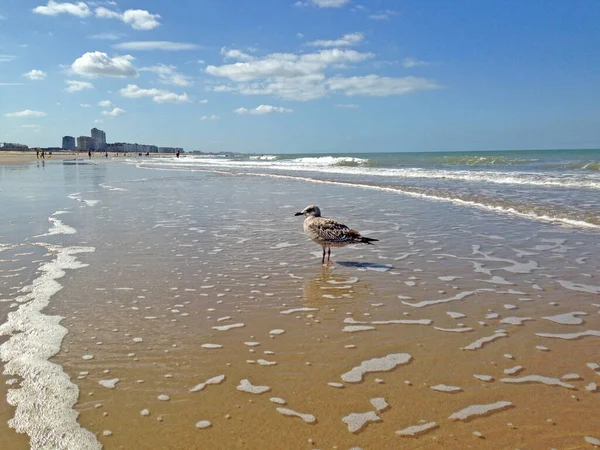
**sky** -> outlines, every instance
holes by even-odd
[[[89,135],[92,126],[105,130],[108,141],[183,147],[186,151],[266,153],[433,151],[600,148],[600,0],[583,0],[133,0],[105,1],[1,0],[0,5],[0,140],[35,146],[61,146],[62,135]]]

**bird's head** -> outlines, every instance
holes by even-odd
[[[309,205],[300,212],[295,213],[295,216],[299,216],[302,215],[307,216],[320,217],[321,213],[319,207],[314,205]]]

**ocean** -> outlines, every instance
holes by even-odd
[[[600,367],[600,208],[598,202],[600,150],[441,153],[260,155],[157,157],[75,158],[0,167],[0,356],[4,382],[0,384],[0,449],[246,449],[539,448],[578,448],[596,442]],[[379,242],[332,249],[332,263],[321,265],[321,248],[305,237],[298,212],[310,204]]]
[[[514,214],[518,214],[537,220],[552,220],[579,226],[600,226],[600,198],[597,194],[600,187],[600,150],[571,150],[529,151],[476,152],[376,153],[319,155],[309,154],[267,155],[246,155],[227,158],[215,158],[205,155],[176,160],[155,159],[139,163],[139,167],[160,169],[189,170],[219,170],[231,173],[265,175],[285,175],[308,181],[337,182],[368,188],[395,190],[400,193]]]

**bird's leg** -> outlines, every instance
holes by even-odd
[[[323,247],[322,262],[323,265],[325,262],[325,255],[326,251],[324,245]]]
[[[331,250],[329,246],[328,251],[328,261],[330,261],[330,256]]]

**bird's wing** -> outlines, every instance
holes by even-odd
[[[310,233],[319,238],[317,239],[333,242],[350,242],[361,239],[361,236],[359,232],[350,228],[343,224],[332,219],[324,218],[318,218],[318,220],[314,220],[309,223],[308,226]]]

